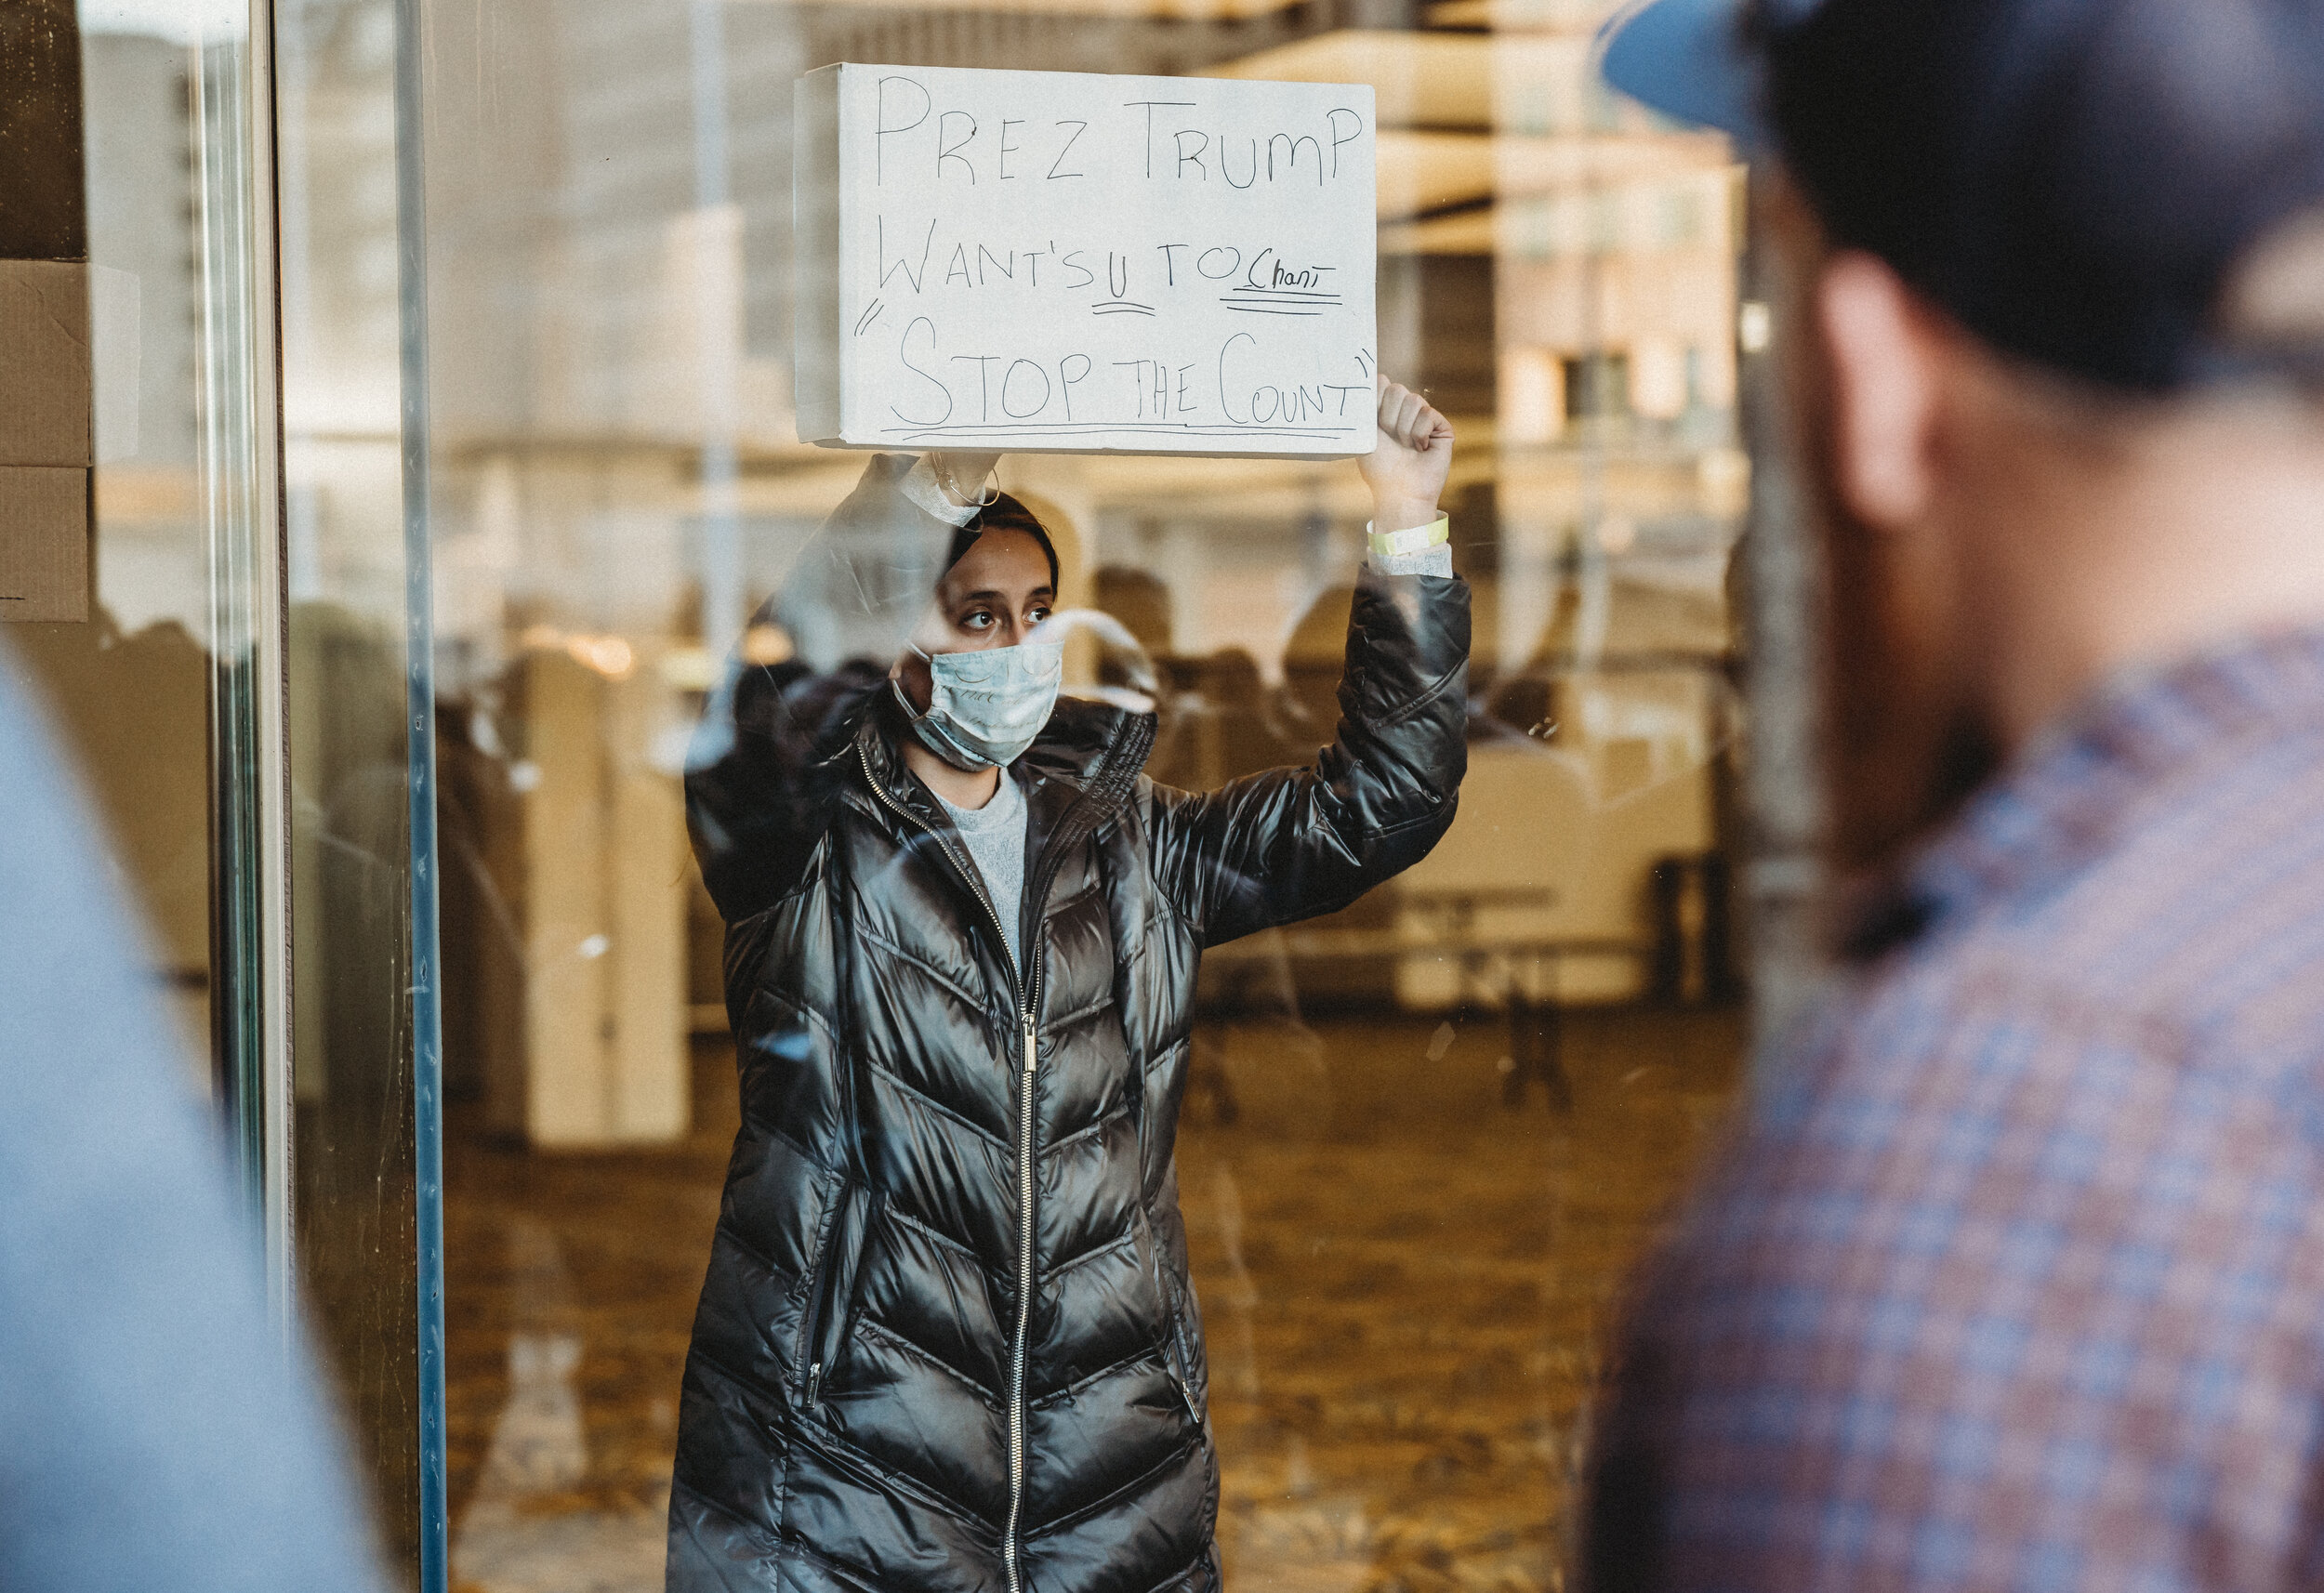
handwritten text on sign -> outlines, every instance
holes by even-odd
[[[1376,337],[1374,120],[1370,88],[1348,86],[845,65],[802,78],[798,98],[799,407],[802,438],[840,446],[1345,456],[1371,448]]]

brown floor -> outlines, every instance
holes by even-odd
[[[1727,1109],[1737,1072],[1739,1015],[1622,1011],[1569,1015],[1563,1047],[1576,1099],[1570,1115],[1552,1112],[1538,1085],[1519,1110],[1500,1105],[1505,1032],[1497,1020],[1373,1019],[1221,1025],[1205,1060],[1218,1086],[1195,1094],[1181,1138],[1181,1185],[1213,1364],[1212,1411],[1224,1468],[1221,1542],[1235,1586],[1319,1593],[1553,1588],[1586,1392],[1624,1273]],[[698,1056],[697,1131],[675,1150],[621,1155],[541,1156],[482,1143],[456,1119],[447,1147],[451,1484],[456,1587],[462,1593],[639,1593],[660,1587],[661,1534],[680,1374],[736,1112],[723,1043]]]

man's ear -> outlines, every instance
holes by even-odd
[[[1833,436],[1829,440],[1834,483],[1849,510],[1870,528],[1883,532],[1901,530],[1925,515],[1933,495],[1932,453],[1939,406],[1938,351],[1922,310],[1912,292],[1886,263],[1860,250],[1835,254],[1824,266],[1815,292],[1815,313],[1829,372]]]

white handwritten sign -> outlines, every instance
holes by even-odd
[[[1369,452],[1374,440],[1376,216],[1373,93],[1368,86],[844,64],[799,79],[797,99],[798,412],[801,438],[834,447],[1343,457]]]

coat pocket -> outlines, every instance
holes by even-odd
[[[1203,1419],[1203,1408],[1195,1390],[1193,1356],[1189,1353],[1186,1314],[1171,1273],[1173,1270],[1142,1205],[1134,1218],[1138,1249],[1146,1282],[1154,1300],[1155,1344],[1168,1376],[1189,1415],[1199,1426]]]
[[[813,1283],[810,1310],[803,1328],[799,1387],[804,1404],[816,1405],[838,1370],[852,1329],[862,1262],[881,1202],[880,1196],[852,1179],[845,1182]]]

